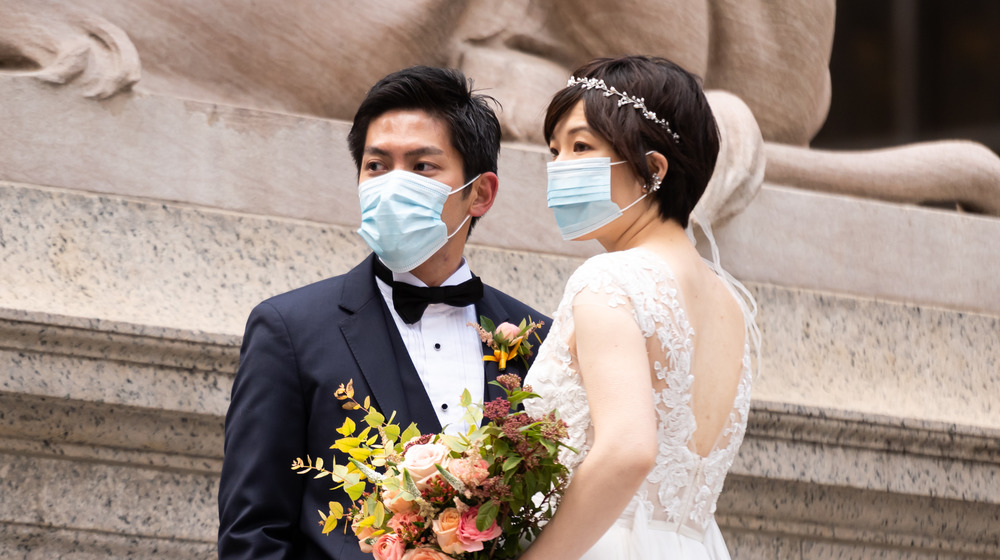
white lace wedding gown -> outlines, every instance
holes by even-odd
[[[568,342],[574,329],[572,308],[578,304],[599,305],[630,311],[646,339],[658,424],[658,452],[656,464],[613,527],[582,557],[588,560],[729,559],[729,553],[714,518],[715,506],[726,476],[744,436],[749,408],[752,376],[750,358],[751,342],[756,340],[755,305],[745,289],[716,267],[743,307],[747,333],[741,376],[729,418],[713,448],[703,457],[693,450],[692,438],[697,427],[691,405],[693,377],[690,372],[694,332],[687,320],[677,281],[666,262],[644,248],[598,255],[585,262],[570,278],[550,330],[526,379],[542,398],[525,401],[528,413],[541,415],[556,407],[570,428],[567,444],[580,452],[562,451],[559,458],[572,470],[584,460],[592,442],[593,432],[587,397],[578,372],[578,365]]]

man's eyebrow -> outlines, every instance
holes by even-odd
[[[364,150],[364,154],[383,156],[389,155],[388,152],[382,149],[375,146],[366,146]]]
[[[410,156],[439,155],[444,155],[445,153],[443,149],[433,146],[426,146],[408,151],[403,155]]]
[[[432,146],[425,146],[408,151],[404,153],[404,156],[409,157],[416,157],[428,155],[442,155],[446,152],[440,148]],[[390,156],[389,152],[377,146],[368,146],[364,149],[364,153],[369,155],[384,156]]]

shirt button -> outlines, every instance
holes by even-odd
[[[441,405],[441,409],[443,410],[447,410],[448,408],[448,404],[445,403]]]
[[[434,349],[436,350],[440,350],[441,348],[441,344],[439,343],[435,343],[434,345]]]

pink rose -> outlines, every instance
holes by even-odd
[[[417,510],[409,510],[404,512],[395,514],[393,516],[388,522],[389,527],[391,527],[395,533],[413,532],[412,526],[416,523],[421,522],[425,519],[419,514]]]
[[[434,549],[425,547],[420,547],[409,550],[403,555],[402,560],[453,560],[450,556]]]
[[[467,551],[477,551],[483,549],[483,542],[497,538],[501,533],[501,528],[497,525],[495,521],[485,531],[479,531],[476,526],[476,519],[480,505],[468,510],[462,514],[457,531],[457,538],[465,547]]]
[[[449,448],[441,444],[424,444],[420,445],[413,445],[406,451],[402,465],[410,474],[414,481],[426,479],[437,472],[435,464],[442,464],[448,456],[450,452]]]
[[[471,459],[467,458],[455,459],[450,459],[444,466],[448,472],[463,482],[466,486],[470,486],[474,487],[480,485],[488,476],[489,463],[481,458],[477,457]]]
[[[504,322],[496,327],[496,332],[504,338],[508,344],[513,344],[519,336],[521,331],[519,327],[508,322]]]
[[[391,533],[387,533],[380,536],[376,541],[371,552],[376,560],[401,560],[405,550],[405,543],[396,535]]]
[[[437,538],[437,542],[443,552],[447,554],[460,554],[469,551],[458,539],[457,532],[461,518],[461,515],[456,508],[448,508],[440,512],[437,518],[432,521],[432,530]]]
[[[403,513],[412,509],[415,507],[414,502],[406,500],[400,496],[401,490],[395,489],[384,489],[382,492],[382,501],[386,508],[393,512],[395,514]]]

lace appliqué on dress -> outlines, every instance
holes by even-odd
[[[697,425],[691,403],[694,378],[690,371],[694,332],[687,320],[677,282],[667,264],[654,254],[642,249],[633,250],[599,255],[586,261],[570,278],[546,340],[542,345],[527,380],[542,398],[525,402],[529,413],[540,415],[556,407],[569,427],[568,445],[579,450],[578,455],[563,449],[559,457],[572,471],[582,462],[590,448],[593,436],[587,398],[569,342],[574,331],[573,305],[582,292],[590,302],[596,295],[603,305],[614,308],[630,308],[636,323],[646,339],[651,371],[655,378],[653,399],[658,420],[657,463],[622,516],[643,515],[697,532],[704,532],[712,521],[718,497],[744,435],[750,403],[751,371],[749,342],[745,347],[742,370],[732,410],[715,447],[703,458],[690,448]],[[747,325],[752,324],[752,317],[746,317]]]

